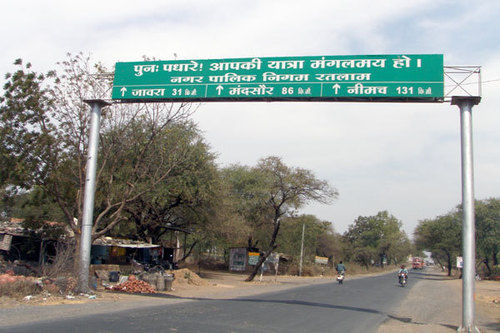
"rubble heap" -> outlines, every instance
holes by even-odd
[[[24,276],[14,275],[14,273],[11,269],[4,274],[0,274],[0,284],[5,284],[12,283],[18,281],[32,280],[29,278]]]
[[[173,282],[174,287],[178,287],[181,285],[186,284],[198,286],[204,286],[208,285],[208,282],[199,277],[196,273],[191,270],[187,268],[183,268],[175,271],[175,277],[174,284]]]
[[[129,293],[156,293],[156,292],[155,288],[148,283],[147,282],[136,279],[135,276],[131,275],[126,282],[124,282],[113,287],[112,286],[112,290],[119,291],[121,291]]]

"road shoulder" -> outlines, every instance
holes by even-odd
[[[428,270],[423,272],[414,272],[410,274],[411,283],[415,283],[408,296],[397,311],[379,327],[378,333],[411,332],[456,332],[461,323],[461,280],[450,279],[441,272]],[[499,330],[498,326],[500,309],[499,305],[491,300],[491,296],[485,298],[486,294],[492,295],[492,293],[500,293],[500,283],[485,283],[479,281],[476,285],[476,292],[478,296],[476,300],[477,323],[480,328],[481,332],[494,332]],[[484,298],[490,302],[483,302]]]

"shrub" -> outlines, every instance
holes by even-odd
[[[44,263],[41,268],[41,275],[53,278],[66,275],[71,275],[73,271],[75,258],[74,255],[74,249],[70,245],[59,243],[57,247],[57,254],[49,258],[48,262]]]
[[[4,283],[0,284],[0,296],[6,296],[14,298],[20,299],[28,295],[33,295],[38,294],[43,290],[40,286],[32,280],[26,280],[17,280],[14,282],[8,283]]]

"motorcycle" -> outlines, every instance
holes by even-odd
[[[140,262],[134,259],[131,259],[130,262],[132,266],[134,275],[138,275],[143,272],[154,273],[163,273],[167,270],[179,269],[176,263],[171,263],[167,261],[161,262],[146,263]]]
[[[339,272],[337,276],[337,280],[339,284],[343,284],[343,280],[345,279],[345,272]]]
[[[400,287],[405,287],[407,284],[407,274],[403,273],[400,273],[399,276],[399,284],[402,286]]]

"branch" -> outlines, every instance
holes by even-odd
[[[179,263],[184,262],[191,253],[195,246],[198,242],[199,241],[194,241],[190,248],[189,247],[189,251],[186,253],[184,255],[178,262]]]

